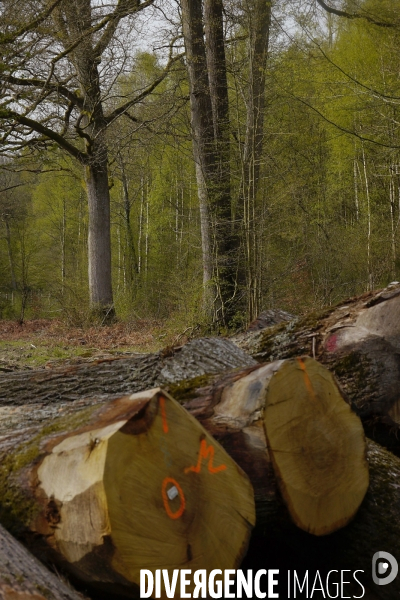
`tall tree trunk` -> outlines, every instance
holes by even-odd
[[[84,110],[81,114],[79,125],[85,125],[84,129],[79,129],[79,133],[84,139],[89,160],[85,163],[85,177],[87,189],[89,222],[88,241],[88,266],[90,301],[93,309],[98,310],[110,319],[114,316],[113,301],[111,263],[110,198],[108,180],[108,154],[105,133],[107,124],[103,113],[102,96],[99,73],[99,59],[95,51],[95,41],[90,33],[92,26],[92,8],[90,0],[77,0],[73,3],[65,0],[53,15],[65,48],[69,48],[71,41],[82,38],[82,33],[87,32],[82,40],[71,53],[71,59],[76,70],[81,95],[84,99]]]
[[[216,177],[214,137],[214,128],[212,116],[212,107],[204,39],[202,7],[198,0],[181,0],[182,16],[182,24],[185,44],[190,93],[191,120],[193,143],[193,153],[195,162],[200,214],[202,245],[204,294],[203,298],[204,310],[209,319],[215,320],[216,314],[215,305],[216,291],[214,279],[213,243],[211,227],[212,200]]]
[[[62,294],[64,294],[65,283],[66,273],[66,200],[64,195],[62,202],[62,210],[61,233],[61,276]]]
[[[371,248],[371,206],[369,184],[366,159],[364,145],[362,145],[362,151],[363,169],[365,185],[365,193],[367,208],[367,259],[368,279],[367,290],[371,292],[374,288],[374,279],[372,267]]]
[[[138,273],[138,265],[136,257],[135,247],[130,216],[131,204],[129,196],[129,189],[127,176],[124,162],[122,156],[119,154],[119,164],[121,171],[121,177],[123,188],[124,216],[126,232],[127,250],[128,259],[127,264],[128,284],[130,288],[130,292],[133,293],[134,273]]]
[[[181,0],[183,30],[185,42],[190,91],[193,149],[195,162],[200,211],[203,263],[204,307],[206,313],[216,326],[228,325],[236,311],[235,305],[236,293],[236,276],[238,252],[238,241],[232,229],[229,151],[229,111],[223,25],[222,1],[207,0],[204,5],[204,14],[206,43],[204,39],[202,4],[195,0]]]
[[[249,85],[247,103],[247,110],[246,131],[243,156],[242,185],[247,275],[248,314],[250,321],[256,317],[260,309],[258,305],[258,293],[259,283],[257,279],[258,268],[257,261],[256,200],[259,187],[260,168],[263,146],[266,71],[271,17],[271,0],[250,0],[248,4],[249,36]]]
[[[95,162],[85,168],[86,181],[88,194],[89,224],[88,245],[88,262],[90,298],[93,309],[109,310],[113,303],[113,297],[111,279],[111,245],[110,222],[110,200],[108,182],[107,154],[104,147],[103,152],[103,158],[99,164]]]
[[[206,40],[206,52],[211,99],[215,142],[217,178],[215,194],[216,246],[216,266],[218,275],[216,279],[220,298],[221,320],[224,324],[229,324],[236,311],[236,294],[237,283],[236,279],[239,245],[239,239],[235,234],[232,222],[232,210],[230,176],[230,130],[229,107],[223,21],[223,0],[204,0],[204,17]]]

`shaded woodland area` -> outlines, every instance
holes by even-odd
[[[383,550],[400,559],[400,402],[400,299],[399,266],[400,182],[400,15],[397,0],[1,0],[0,7],[0,320],[11,346],[20,337],[39,355],[42,334],[66,351],[91,344],[98,347],[64,361],[17,363],[0,357],[0,600],[138,598],[141,568],[170,575],[176,569],[281,569],[280,598],[291,597],[290,568],[307,577],[298,597],[364,597],[368,600],[392,600],[400,595],[400,581],[391,562],[390,585],[370,572],[372,556]],[[134,348],[154,353],[118,352],[116,340],[129,347],[129,324],[161,323],[175,333],[153,339],[153,324],[145,331],[157,346]],[[187,597],[181,591],[168,596],[165,578],[161,597]],[[361,574],[344,582],[343,573]]]
[[[226,0],[201,4],[187,0],[123,0],[107,3],[85,0],[30,3],[20,0],[1,3],[2,88],[0,114],[1,148],[0,193],[0,310],[2,318],[65,317],[78,324],[86,322],[92,309],[100,309],[101,321],[113,317],[166,319],[183,327],[235,328],[253,319],[264,308],[280,308],[299,315],[398,279],[400,199],[399,116],[399,14],[395,0],[297,1]]]

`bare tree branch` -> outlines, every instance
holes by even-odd
[[[400,147],[399,145],[388,144],[383,142],[378,141],[371,138],[366,137],[360,134],[353,130],[348,129],[344,127],[333,121],[326,116],[318,109],[305,100],[295,95],[288,90],[285,90],[286,93],[296,100],[309,108],[318,115],[325,121],[336,128],[344,133],[349,134],[365,142],[371,143],[383,147],[393,149],[399,149]]]
[[[83,110],[84,106],[83,100],[63,85],[55,83],[50,83],[44,80],[33,78],[28,79],[15,77],[11,75],[9,75],[3,79],[13,85],[34,87],[38,88],[47,89],[55,92],[60,94]]]
[[[355,13],[351,13],[344,11],[336,9],[330,6],[323,0],[316,0],[319,5],[328,13],[347,18],[348,19],[363,19],[370,23],[380,27],[393,28],[398,27],[398,24],[390,22],[378,21],[372,17],[366,14]]]
[[[17,38],[34,29],[47,19],[53,11],[62,0],[56,0],[47,10],[42,13],[35,19],[29,23],[25,25],[17,31],[12,34],[4,35],[0,37],[0,43],[10,44],[15,42]]]
[[[55,142],[63,149],[78,160],[82,164],[86,164],[88,159],[88,155],[81,151],[68,141],[61,135],[40,123],[23,115],[20,115],[14,111],[7,109],[2,109],[0,112],[0,119],[5,120],[11,119],[20,124],[25,126]]]
[[[170,58],[165,68],[159,77],[152,82],[146,89],[137,96],[116,109],[112,113],[106,117],[106,122],[109,124],[132,107],[133,105],[137,104],[143,100],[156,89],[156,88],[165,78],[168,74],[172,65],[182,57],[185,53],[181,53],[172,57],[170,54]]]
[[[119,0],[118,4],[114,12],[110,15],[106,17],[108,24],[102,36],[96,45],[94,51],[96,56],[101,56],[113,37],[120,21],[128,15],[136,13],[153,4],[155,0],[147,0],[141,4],[139,0]]]

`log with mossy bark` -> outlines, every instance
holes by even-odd
[[[154,354],[138,355],[87,362],[48,369],[40,368],[32,370],[0,373],[0,406],[14,408],[18,405],[34,404],[44,407],[56,402],[59,406],[87,397],[99,397],[103,395],[133,393],[168,383],[211,373],[221,373],[232,368],[256,365],[256,361],[230,341],[223,338],[198,338],[181,347],[167,348]]]
[[[139,595],[140,569],[167,569],[171,575],[174,568],[226,569],[238,567],[246,551],[255,518],[253,490],[247,476],[198,422],[166,393],[158,389],[120,398],[92,410],[86,408],[47,427],[27,433],[23,444],[3,454],[0,470],[0,521],[31,544],[32,548],[58,563],[76,578],[111,594]]]
[[[170,393],[178,399],[227,450],[249,475],[255,491],[259,523],[269,520],[268,511],[270,507],[268,500],[272,491],[274,511],[276,484],[295,525],[316,535],[325,535],[349,522],[359,507],[368,485],[368,477],[365,460],[365,439],[361,423],[342,397],[335,381],[327,369],[311,358],[306,357],[275,362],[230,373],[220,377],[210,376],[208,382],[188,381],[169,386]]]
[[[239,346],[261,362],[308,354],[315,357],[335,374],[349,402],[363,421],[367,434],[399,454],[400,448],[398,430],[400,426],[400,403],[398,391],[400,387],[400,284],[395,284],[381,291],[367,293],[317,313],[313,313],[259,332],[250,332],[234,339]]]
[[[343,462],[346,448],[340,444],[340,425],[330,410],[321,417],[313,411],[313,396],[330,406],[330,396],[337,394],[328,386],[318,386],[311,367],[316,363],[310,358],[303,361],[315,390],[310,396],[301,394],[310,384],[298,359],[288,359],[257,368],[253,367],[224,375],[186,381],[170,385],[168,389],[213,435],[249,476],[254,488],[257,512],[257,530],[265,532],[263,553],[270,552],[270,544],[278,543],[275,552],[280,553],[286,567],[296,569],[299,563],[308,569],[319,568],[327,572],[331,569],[363,570],[362,581],[370,589],[365,597],[389,600],[400,596],[400,583],[398,579],[389,586],[377,586],[371,579],[371,562],[373,556],[380,548],[392,553],[396,557],[400,556],[400,459],[367,438],[366,452],[370,482],[367,492],[353,520],[329,535],[315,536],[301,531],[291,504],[281,500],[287,493],[274,463],[274,452],[279,455],[280,448],[273,445],[265,436],[272,424],[267,425],[268,411],[268,392],[264,415],[264,423],[260,423],[259,412],[262,405],[263,392],[260,380],[268,379],[268,374],[258,378],[257,371],[275,370],[276,381],[286,373],[278,365],[296,365],[298,379],[286,389],[289,399],[283,412],[290,425],[286,430],[289,439],[279,435],[279,427],[275,422],[276,434],[285,443],[283,454],[287,454],[287,441],[295,452],[292,463],[297,483],[299,474],[298,458],[306,457],[304,475],[309,478],[312,471],[315,475],[313,493],[326,499],[326,491],[331,474],[339,489],[345,489],[349,479],[356,480],[363,474],[363,468],[355,466],[341,473],[335,467]],[[299,421],[289,421],[292,410],[290,406],[299,390],[302,399]],[[318,370],[323,379],[331,379],[331,375],[319,365]],[[297,427],[304,436],[304,448],[296,442],[298,434]],[[321,426],[326,418],[333,426],[325,431]],[[323,439],[322,452],[317,452],[318,438]],[[284,407],[285,403],[277,401],[276,408]],[[328,473],[328,479],[324,481],[324,476]],[[256,553],[261,553],[258,545]]]
[[[222,568],[240,563],[248,538],[243,523],[251,524],[249,489],[242,472],[204,431],[196,433],[193,419],[164,393],[158,390],[130,398],[123,398],[101,407],[76,407],[77,412],[47,426],[20,432],[18,438],[3,437],[7,450],[1,471],[1,520],[38,544],[38,539],[46,540],[58,560],[78,577],[96,585],[135,592],[139,568],[162,568],[167,552],[168,566],[195,568]],[[258,525],[281,536],[288,530],[290,539],[299,537],[293,524],[319,535],[326,534],[346,525],[354,517],[366,491],[368,480],[363,431],[360,422],[343,400],[329,373],[312,359],[284,361],[210,378],[205,387],[197,390],[199,379],[170,387],[182,399],[189,391],[192,398],[187,407],[223,445],[247,473],[254,487],[258,514]]]

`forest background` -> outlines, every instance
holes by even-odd
[[[94,307],[100,324],[115,316],[130,323],[149,319],[175,331],[230,330],[244,326],[262,310],[278,307],[296,315],[319,308],[399,279],[400,167],[400,17],[396,0],[331,0],[329,13],[324,2],[289,0],[215,0],[210,8],[221,6],[222,37],[214,50],[210,46],[213,25],[218,25],[218,14],[209,16],[210,3],[190,0],[104,1],[75,0],[53,2],[1,2],[1,83],[0,132],[2,140],[0,174],[0,318],[9,319],[61,318],[78,327],[93,322]],[[107,161],[107,183],[110,205],[110,288],[96,297],[88,260],[106,268],[107,252],[94,259],[88,246],[90,199],[99,163]],[[82,61],[102,45],[102,55],[93,57],[99,91],[90,108],[86,100],[95,84],[84,86]],[[218,121],[218,101],[226,74],[227,105]],[[75,7],[75,39],[66,6]],[[212,60],[222,50],[224,63],[213,67]],[[87,22],[76,19],[85,7]],[[203,107],[195,105],[201,96]]]

